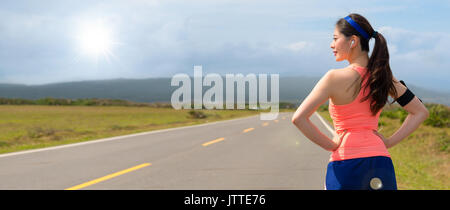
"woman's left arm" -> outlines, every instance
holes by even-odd
[[[336,141],[333,139],[331,139],[320,131],[309,119],[311,115],[315,112],[320,105],[326,102],[329,98],[331,94],[332,86],[333,74],[333,70],[330,70],[321,78],[313,89],[298,108],[294,114],[292,118],[292,123],[309,139],[326,150],[330,151],[334,151],[339,147],[340,141]]]

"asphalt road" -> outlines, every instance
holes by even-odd
[[[135,134],[49,148],[0,155],[0,189],[162,189],[217,190],[310,189],[323,189],[329,153],[307,139],[291,122],[292,113],[280,113],[277,120],[267,121],[259,121],[259,115],[238,119],[193,126]],[[315,113],[310,119],[322,132],[332,138],[331,133]]]

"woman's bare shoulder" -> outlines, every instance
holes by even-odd
[[[346,67],[344,68],[334,69],[330,69],[328,72],[332,77],[335,82],[339,83],[344,81],[348,81],[350,79],[356,77],[354,76],[359,74],[355,71],[353,71],[352,72],[351,67]]]

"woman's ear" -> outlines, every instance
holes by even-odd
[[[353,35],[350,37],[351,41],[350,48],[354,47],[354,45],[357,41],[358,40],[358,36],[354,35]]]

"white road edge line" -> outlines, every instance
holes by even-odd
[[[314,112],[314,113],[325,126],[331,134],[332,135],[334,135],[334,128],[333,130],[327,122],[325,122],[325,121],[317,112],[318,111]],[[326,182],[324,182],[324,190],[327,190],[326,186]]]
[[[316,112],[314,112],[314,113],[325,126],[332,135],[334,134],[334,128],[333,130],[327,122],[325,122],[325,120]]]
[[[91,144],[104,142],[117,140],[126,138],[130,137],[139,136],[156,133],[166,132],[176,130],[186,129],[190,128],[206,126],[215,124],[235,121],[240,120],[244,120],[248,118],[257,117],[259,117],[259,115],[251,115],[253,116],[244,117],[235,119],[219,121],[208,123],[206,123],[195,125],[178,127],[159,130],[150,131],[138,133],[119,136],[104,138],[96,140],[89,140],[84,142],[68,144],[64,145],[50,147],[37,149],[33,149],[24,151],[14,152],[4,154],[0,154],[0,158],[24,154],[46,151],[79,146]]]

